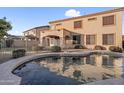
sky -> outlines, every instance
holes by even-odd
[[[17,7],[13,7],[13,8],[8,7],[4,8],[6,7],[1,7],[0,10],[0,18],[6,17],[8,22],[9,21],[12,24],[13,28],[10,32],[9,30],[9,34],[16,35],[23,35],[22,31],[23,32],[27,30],[38,26],[46,25],[50,24],[47,22],[53,21],[58,19],[62,19],[72,17],[83,15],[99,12],[107,10],[115,9],[117,7],[94,7],[96,8],[92,7],[58,7],[60,8],[56,7],[19,7],[21,8]],[[124,17],[123,18],[123,23],[124,21]],[[123,29],[123,33],[124,35],[124,31]],[[124,13],[122,14],[124,15]],[[124,27],[124,24],[123,25]]]

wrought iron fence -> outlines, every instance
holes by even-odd
[[[25,49],[26,51],[26,55],[30,55],[40,53],[41,51],[32,50],[30,47],[18,47],[20,48],[12,47],[9,48],[5,47],[1,47],[0,50],[0,64],[11,59],[12,59],[12,54],[13,50],[21,49]]]
[[[8,60],[12,58],[12,50],[4,48],[1,48],[0,51],[0,63],[1,63]]]

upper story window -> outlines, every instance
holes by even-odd
[[[89,18],[88,21],[93,21],[97,19],[98,18],[93,17],[95,18]]]
[[[56,26],[61,26],[61,23],[57,23],[59,24],[56,24]]]
[[[74,21],[74,28],[82,28],[82,21]]]
[[[107,16],[103,17],[103,26],[108,25],[114,25],[115,20],[115,16],[113,15],[109,15],[111,16]]]

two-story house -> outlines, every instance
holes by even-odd
[[[88,48],[94,48],[94,46],[99,45],[103,46],[107,48],[110,46],[117,46],[122,47],[122,12],[124,9],[124,8],[120,8],[112,10],[106,11],[105,11],[97,13],[85,15],[77,17],[70,18],[49,22],[50,26],[50,29],[44,30],[45,31],[40,31],[40,34],[37,35],[40,41],[40,45],[46,47],[57,45],[62,47],[63,48],[73,48],[76,44],[80,44],[85,46]],[[35,31],[34,29],[34,33],[36,33]]]

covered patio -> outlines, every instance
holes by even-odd
[[[44,37],[43,38],[43,43],[42,41],[43,46],[47,47],[54,46],[60,46],[60,37],[58,36],[53,35],[49,35]]]
[[[61,46],[59,47],[66,49],[71,48],[75,47],[73,46],[79,43],[80,43],[80,38],[82,41],[81,37],[82,37],[80,34],[76,33],[74,33],[65,29],[60,29],[62,30],[57,31],[59,30],[50,30],[42,32],[40,33],[42,34],[40,38],[40,46],[42,46],[47,48],[53,46]],[[78,38],[74,36],[76,36],[80,37]]]

